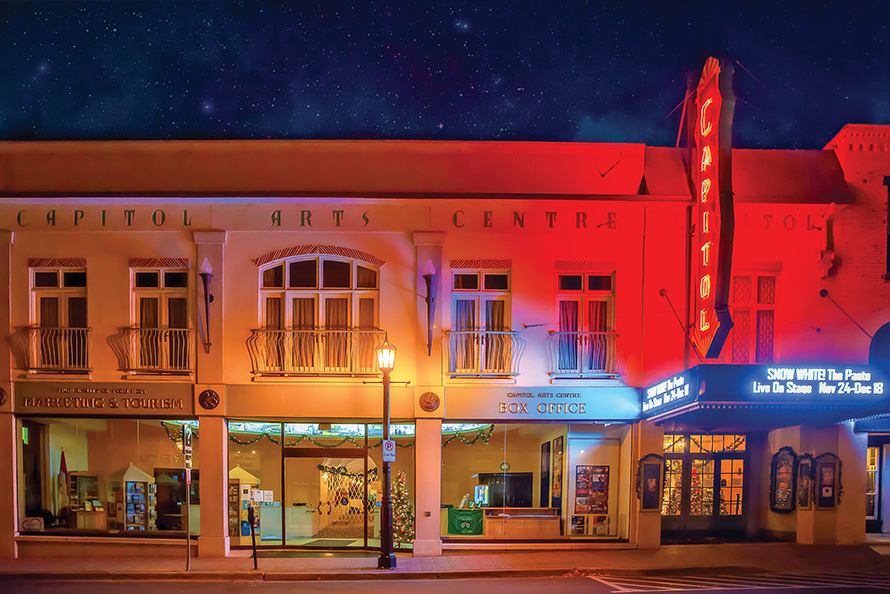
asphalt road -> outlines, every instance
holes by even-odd
[[[296,592],[303,594],[449,594],[483,593],[488,594],[601,594],[643,592],[675,592],[761,594],[765,592],[794,594],[887,593],[890,589],[890,574],[850,574],[810,576],[769,574],[751,574],[742,576],[657,576],[635,577],[587,576],[572,577],[417,580],[398,579],[390,580],[267,582],[238,582],[156,581],[136,582],[114,581],[4,581],[0,577],[0,592],[14,594],[153,594],[160,592],[167,594],[292,594]]]

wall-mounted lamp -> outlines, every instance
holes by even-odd
[[[423,271],[422,279],[424,279],[426,286],[426,295],[425,299],[427,310],[428,342],[428,356],[431,356],[432,330],[434,298],[431,291],[432,281],[435,276],[435,268],[431,260],[428,261]]]
[[[213,297],[209,292],[209,283],[213,275],[212,269],[207,258],[205,258],[200,268],[199,276],[201,277],[204,291],[205,315],[205,338],[204,343],[205,351],[209,352],[209,349],[211,345],[209,334],[209,304],[213,301]]]

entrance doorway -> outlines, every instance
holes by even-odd
[[[379,517],[375,503],[376,497],[370,493],[370,487],[377,475],[377,467],[364,448],[347,449],[342,448],[329,452],[321,452],[316,448],[284,448],[283,480],[284,490],[283,505],[284,535],[285,545],[313,547],[360,547],[379,546]]]
[[[258,524],[254,529],[257,547],[273,548],[363,550],[380,548],[380,508],[382,495],[382,425],[376,424],[297,423],[229,420],[228,487],[229,538],[233,547],[250,547],[252,542],[247,508],[253,504]],[[396,461],[392,463],[393,525],[394,544],[397,549],[411,548],[414,538],[414,425],[393,423],[390,427],[390,435],[396,442]]]
[[[662,533],[666,538],[707,536],[732,537],[743,536],[745,531],[746,495],[746,481],[745,467],[746,437],[742,435],[666,434],[664,438],[665,476],[662,516]]]

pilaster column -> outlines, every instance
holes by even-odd
[[[441,437],[442,423],[440,419],[417,419],[415,431],[415,516],[415,537],[413,555],[417,557],[440,556],[442,552],[442,544],[440,535],[441,499],[442,444]]]
[[[0,339],[0,361],[5,361],[0,366],[0,452],[5,452],[0,458],[0,558],[16,558],[18,554],[15,537],[18,533],[17,518],[19,490],[18,480],[17,461],[22,454],[18,443],[15,418],[13,414],[13,386],[11,381],[13,364],[9,341]],[[11,255],[13,239],[13,231],[0,231],[0,279],[3,279],[3,288],[0,292],[0,335],[10,336],[12,332],[11,323]]]
[[[200,535],[198,539],[198,557],[225,557],[231,548],[228,533],[228,519],[227,498],[228,482],[227,451],[228,445],[227,424],[225,418],[212,416],[199,416],[200,480],[201,512]]]
[[[226,394],[223,371],[225,339],[223,318],[224,280],[224,247],[227,235],[225,231],[196,231],[193,236],[196,246],[197,286],[197,359],[196,363],[195,408],[199,416],[199,432],[201,515],[198,553],[200,557],[225,557],[229,551],[227,495],[228,483],[228,439],[225,415],[226,405]],[[212,298],[208,305],[201,273],[209,268],[211,275],[206,290]],[[205,391],[216,393],[217,404],[213,407],[199,395]]]
[[[661,510],[651,511],[642,511],[642,502],[635,492],[631,493],[631,534],[639,549],[650,549],[659,548],[661,544]],[[662,455],[664,450],[664,433],[663,428],[647,421],[642,421],[635,424],[633,428],[631,471],[636,475],[638,461],[643,457],[649,454],[655,454]]]

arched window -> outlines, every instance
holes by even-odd
[[[254,373],[266,375],[312,375],[325,374],[342,375],[373,374],[377,372],[373,350],[382,340],[379,328],[379,266],[345,256],[322,254],[307,254],[272,261],[259,267],[260,285],[259,330],[255,331],[254,347],[259,349],[254,360]]]

